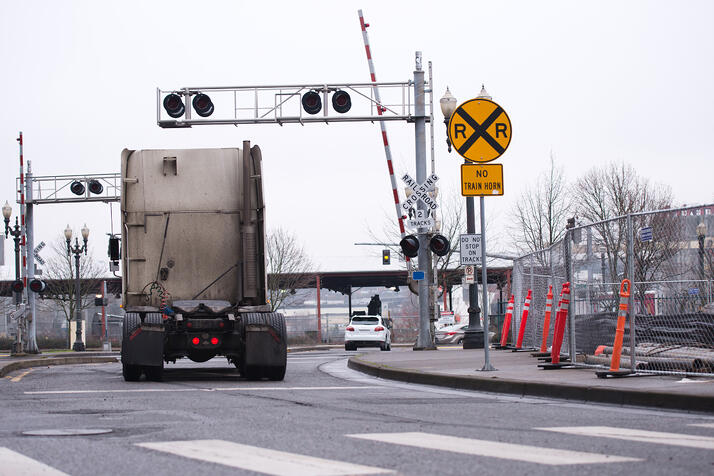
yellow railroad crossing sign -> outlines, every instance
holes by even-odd
[[[504,153],[511,141],[511,122],[505,111],[496,103],[488,99],[474,98],[463,103],[455,110],[449,121],[448,134],[450,140],[457,152],[467,160],[472,162],[483,163],[489,162],[499,157]]]
[[[486,165],[480,164],[461,164],[462,196],[498,196],[503,195],[503,168],[502,164],[490,164]]]

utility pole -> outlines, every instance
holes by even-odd
[[[419,267],[425,271],[424,279],[420,280],[418,284],[419,296],[419,331],[417,341],[414,347],[415,350],[435,350],[430,334],[430,315],[429,310],[431,274],[431,255],[428,245],[428,228],[418,227],[419,244],[418,261]],[[415,111],[415,151],[416,179],[418,183],[423,183],[426,179],[426,149],[425,124],[426,120],[424,82],[424,72],[422,68],[422,53],[417,50],[415,58],[414,85]],[[421,199],[417,204],[417,209],[426,211],[427,206]]]

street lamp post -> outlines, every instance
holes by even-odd
[[[78,352],[85,351],[85,345],[82,340],[81,304],[80,287],[80,257],[83,252],[86,256],[89,230],[85,223],[81,231],[83,242],[83,247],[78,244],[78,238],[75,238],[75,245],[71,247],[72,230],[68,225],[64,232],[67,244],[67,251],[69,258],[73,253],[75,257],[75,264],[76,276],[75,289],[76,303],[75,307],[76,311],[75,315],[76,323],[76,338],[73,346],[73,350]]]
[[[463,346],[464,349],[484,348],[484,330],[481,324],[481,310],[479,306],[477,279],[474,284],[469,285],[469,305],[468,309],[469,319],[469,324],[464,333]],[[457,99],[452,95],[447,87],[446,93],[440,100],[441,109],[444,116],[444,122],[447,129],[447,141],[448,151],[451,152],[451,145],[448,134],[448,123],[457,106]],[[473,197],[466,197],[467,227],[467,233],[471,234],[475,234],[475,210]]]
[[[14,240],[15,248],[14,247],[15,255],[15,274],[16,280],[20,280],[20,248],[21,228],[18,223],[18,219],[16,216],[16,222],[13,228],[9,226],[12,209],[7,200],[6,203],[2,208],[2,212],[4,217],[5,229],[5,236],[12,235]],[[15,304],[19,304],[21,300],[21,295],[16,292],[15,299]]]
[[[16,281],[20,280],[20,245],[22,230],[18,223],[18,219],[16,216],[16,222],[13,228],[9,226],[12,208],[6,200],[6,204],[2,208],[5,226],[5,236],[12,235],[15,246],[15,273]],[[23,352],[23,347],[20,329],[20,321],[18,321],[18,328],[16,334],[16,340],[12,347],[12,354],[19,354]],[[18,305],[22,303],[22,293],[14,292],[14,298],[15,304]]]
[[[700,279],[705,279],[704,266],[704,244],[707,231],[707,225],[702,221],[696,228],[697,235],[698,239],[699,251],[699,267]]]

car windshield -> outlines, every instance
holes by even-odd
[[[352,324],[357,325],[375,325],[379,323],[379,319],[377,317],[371,316],[355,316],[352,320]]]

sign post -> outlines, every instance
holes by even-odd
[[[475,278],[469,290],[469,326],[465,334],[463,343],[464,349],[483,346],[485,359],[485,364],[481,370],[486,371],[497,370],[490,364],[489,351],[489,309],[485,239],[485,196],[503,195],[503,174],[501,165],[482,165],[494,160],[503,154],[510,144],[512,131],[510,119],[504,109],[490,99],[483,87],[480,95],[459,105],[450,116],[447,131],[450,142],[466,162],[462,166],[462,195],[467,197],[467,235],[462,235],[462,264],[471,265],[481,264],[482,278],[483,327],[481,329]],[[473,196],[480,196],[480,213],[481,235],[475,235],[475,226]],[[463,239],[469,237],[479,236],[477,251],[474,238]],[[479,264],[474,256],[480,251],[481,257]],[[483,337],[482,343],[477,336],[480,332]],[[464,263],[464,259],[474,262]]]

